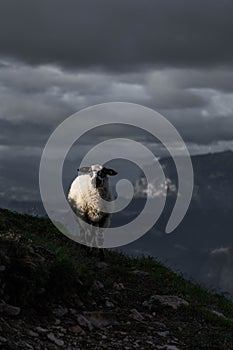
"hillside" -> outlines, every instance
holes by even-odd
[[[185,349],[233,349],[233,303],[220,295],[211,294],[199,286],[187,281],[151,258],[132,259],[112,251],[106,251],[104,261],[100,261],[97,250],[88,255],[86,249],[68,239],[58,232],[48,219],[23,215],[0,209],[0,242],[1,246],[0,255],[0,349],[7,349],[123,349],[168,349],[172,350]]]

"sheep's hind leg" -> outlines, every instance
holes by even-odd
[[[100,260],[103,261],[104,259],[104,250],[103,246],[104,242],[104,230],[103,228],[98,226],[97,229],[96,239],[96,243],[98,248],[98,255]]]

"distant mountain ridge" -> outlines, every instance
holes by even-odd
[[[196,155],[191,157],[194,173],[194,188],[192,200],[192,206],[205,210],[216,208],[225,209],[229,209],[233,208],[233,151],[224,151],[226,152],[203,154],[205,155]],[[166,176],[166,184],[161,183],[156,177],[153,182],[148,184],[143,173],[135,185],[135,192],[137,197],[144,197],[148,196],[154,198],[161,195],[166,196],[166,191],[168,188],[168,195],[176,197],[178,188],[177,179],[177,175],[174,163],[171,157],[160,159],[160,163]]]

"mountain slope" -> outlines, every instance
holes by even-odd
[[[233,349],[233,303],[222,296],[210,294],[202,288],[183,279],[151,258],[132,259],[112,251],[106,252],[104,261],[100,261],[95,250],[88,257],[87,250],[60,234],[48,220],[15,213],[5,210],[0,210],[0,300],[0,349],[123,349],[168,349],[172,350],[183,349]]]

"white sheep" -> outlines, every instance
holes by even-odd
[[[88,245],[89,246],[99,247],[103,246],[104,240],[103,232],[110,225],[111,215],[108,209],[112,209],[112,201],[114,198],[112,191],[110,189],[108,179],[108,175],[112,176],[118,174],[115,170],[104,167],[101,165],[97,164],[89,167],[82,167],[77,171],[84,173],[76,178],[71,185],[68,196],[68,200],[73,210],[77,216],[77,218],[80,228],[80,242]],[[103,206],[102,198],[106,201]],[[87,227],[86,223],[91,225]]]

